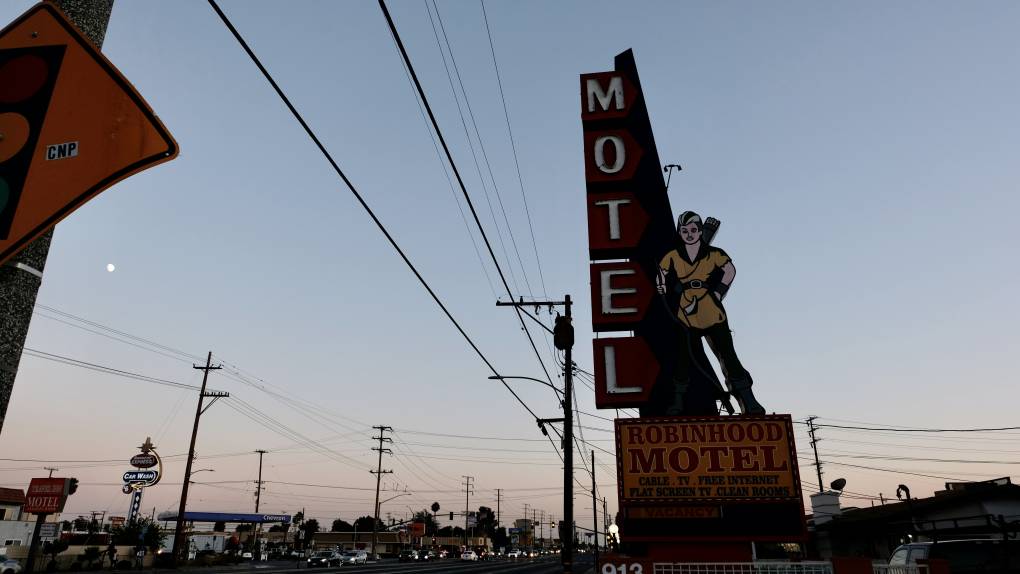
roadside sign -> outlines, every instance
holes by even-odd
[[[156,455],[148,453],[134,455],[130,460],[130,465],[140,468],[150,468],[157,465],[158,461]]]
[[[173,159],[179,153],[176,142],[135,89],[99,51],[70,23],[59,9],[48,3],[37,4],[0,32],[0,222],[0,264],[93,197],[123,179],[152,166]]]
[[[67,496],[66,479],[62,478],[32,478],[26,496],[26,502],[23,508],[24,513],[43,514],[60,512],[63,508]]]
[[[58,537],[59,531],[59,523],[42,523],[40,531],[40,539],[54,539]]]
[[[127,483],[143,482],[144,483],[154,483],[158,476],[158,472],[153,470],[137,470],[135,471],[128,471],[123,474],[123,481]]]

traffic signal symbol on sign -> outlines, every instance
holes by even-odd
[[[0,50],[0,240],[7,240],[39,137],[46,111],[48,107],[65,50],[64,46],[44,46],[35,48]]]
[[[124,178],[177,156],[177,144],[135,89],[52,4],[39,3],[0,32],[0,264],[94,196]]]

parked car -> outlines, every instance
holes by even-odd
[[[970,574],[994,572],[1001,573],[1020,573],[1020,541],[1008,540],[974,539],[970,540],[948,540],[935,543],[929,542],[913,543],[902,545],[895,550],[889,562],[889,566],[894,567],[913,566],[918,559],[943,559],[949,562],[949,571],[953,574]]]
[[[342,558],[343,564],[350,564],[354,565],[361,564],[367,564],[368,558],[367,552],[362,550],[363,551],[348,551],[343,553]]]
[[[478,561],[479,559],[478,554],[471,550],[468,550],[461,554],[461,561]]]
[[[7,559],[0,562],[0,574],[18,574],[22,571],[22,567],[18,561],[11,559]]]
[[[341,555],[337,552],[333,551],[318,551],[307,559],[307,563],[308,567],[323,567],[338,566],[342,565],[343,560]]]

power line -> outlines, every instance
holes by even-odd
[[[140,381],[183,389],[198,390],[198,386],[162,379],[86,361],[35,349],[28,347],[24,347],[24,353],[33,357],[61,363],[66,365],[75,366],[98,372],[115,375]]]
[[[207,0],[228,29],[272,87],[282,101],[353,195],[419,282],[478,356],[495,375],[499,373],[470,337],[411,261],[343,171],[304,119],[225,14],[214,0]],[[539,418],[515,392],[504,382],[506,387],[516,399],[535,419]],[[459,179],[459,175],[454,168],[455,173]],[[440,141],[443,137],[439,133]]]
[[[405,66],[410,73],[421,101],[424,106],[431,123],[464,198],[467,204],[489,254],[490,258],[493,262],[506,292],[512,301],[514,296],[509,284],[482,224],[451,153],[427,98],[391,16],[383,0],[379,0],[379,5],[388,24],[391,34],[404,61]],[[519,322],[548,380],[552,385],[552,379],[547,370],[531,334],[519,310],[514,306]],[[502,384],[513,394],[517,396],[506,381],[501,380]],[[540,418],[535,415],[535,419]]]
[[[485,8],[485,1],[481,1],[483,17],[488,38],[501,99],[502,103],[517,174],[520,185],[522,199],[526,214],[543,292],[543,296],[547,297],[545,281],[531,217],[529,210],[514,139],[505,96],[500,75],[491,32]]]

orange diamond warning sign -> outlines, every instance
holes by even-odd
[[[114,66],[53,6],[41,2],[0,32],[0,264],[7,260],[33,240],[97,194],[121,180],[154,165],[173,159],[179,153],[176,142],[138,93]]]

